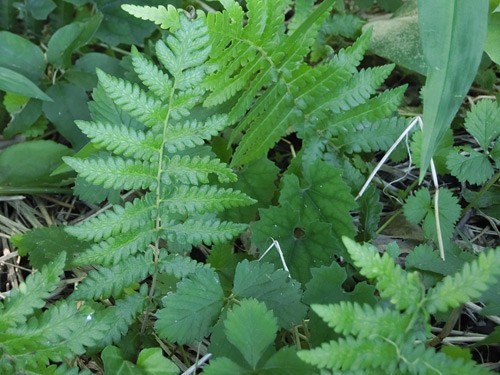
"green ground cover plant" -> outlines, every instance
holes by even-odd
[[[67,193],[68,188],[86,207],[76,220],[5,236],[33,272],[4,292],[0,304],[0,372],[36,374],[96,373],[115,374],[191,374],[201,370],[208,374],[322,374],[335,373],[482,374],[498,366],[498,327],[453,341],[463,314],[499,324],[500,250],[498,246],[498,182],[500,175],[500,108],[494,98],[484,98],[460,113],[465,120],[449,126],[470,83],[462,83],[460,97],[446,98],[446,82],[451,82],[458,69],[428,75],[423,95],[424,130],[430,116],[448,118],[434,135],[407,126],[418,122],[404,115],[411,111],[404,103],[407,86],[394,63],[372,65],[367,55],[373,30],[361,31],[362,18],[348,11],[371,6],[373,2],[264,0],[188,2],[133,4],[92,1],[40,2],[37,7],[28,2],[17,5],[19,17],[4,12],[1,22],[19,33],[44,20],[58,29],[48,39],[36,77],[0,59],[0,81],[4,107],[12,119],[3,130],[4,138],[20,134],[29,138],[0,152],[0,163],[9,174],[3,180],[2,194]],[[480,216],[490,229],[480,249],[463,228],[472,215]],[[418,235],[410,241],[380,241],[395,223]],[[487,31],[473,22],[449,28],[450,35]],[[16,159],[28,152],[27,166],[45,164],[35,181]],[[32,52],[40,47],[12,32],[0,31],[0,40],[21,41]],[[466,52],[478,65],[484,48],[475,44]],[[484,6],[458,12],[474,11],[477,21],[489,17]],[[140,29],[141,21],[149,26],[128,39],[123,28]],[[402,163],[407,159],[421,169],[421,179]],[[55,120],[47,103],[68,116]],[[489,358],[471,357],[485,348],[492,348]],[[73,112],[76,96],[89,108]],[[374,164],[387,152],[389,157],[380,171]],[[396,9],[400,2],[379,2],[384,9]],[[386,182],[392,174],[411,183]],[[75,19],[64,18],[64,11],[76,10]],[[471,82],[478,66],[468,68]],[[430,106],[428,100],[454,105]],[[432,163],[432,175],[426,174],[426,163]],[[445,56],[458,67],[455,54]],[[0,48],[16,51],[8,42]]]

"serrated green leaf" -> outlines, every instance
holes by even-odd
[[[395,362],[398,357],[397,347],[391,343],[383,340],[379,338],[370,340],[363,339],[359,340],[352,337],[330,342],[308,351],[303,350],[298,352],[298,356],[307,363],[312,364],[321,369],[331,369],[339,371],[343,373],[359,373],[367,370],[372,374],[379,374],[392,373],[391,368],[395,368]],[[365,353],[361,357],[359,353]],[[383,367],[383,371],[379,370]]]
[[[271,243],[271,239],[277,240],[284,255],[286,264],[292,276],[302,282],[310,280],[310,268],[332,263],[334,254],[340,254],[334,244],[335,239],[331,234],[331,224],[315,221],[308,222],[300,216],[300,212],[287,202],[280,207],[274,207],[259,210],[260,221],[251,224],[252,240],[263,253]],[[277,267],[282,268],[281,259],[277,250],[274,249],[267,254],[265,259],[274,263]]]
[[[403,207],[404,213],[409,222],[416,224],[421,224],[427,238],[433,239],[437,244],[436,224],[433,203],[430,195],[429,190],[425,188],[421,188],[413,195],[409,197]],[[447,188],[439,188],[439,214],[442,236],[444,241],[450,240],[453,234],[455,228],[455,224],[460,217],[461,209],[457,199]]]
[[[195,273],[191,274],[177,285],[177,290],[175,294],[167,295],[163,300],[164,308],[158,310],[156,314],[158,319],[155,324],[155,328],[160,336],[182,344],[186,344],[202,338],[208,334],[211,326],[214,324],[220,313],[223,305],[224,294],[217,276],[215,272],[208,268],[202,268]]]
[[[494,173],[494,169],[485,154],[474,150],[468,147],[462,147],[461,151],[455,150],[450,151],[448,155],[446,164],[452,175],[456,177],[462,182],[468,182],[476,185],[480,185],[486,182]]]
[[[265,304],[254,299],[248,299],[243,301],[228,312],[227,317],[224,323],[227,340],[233,344],[242,354],[250,366],[255,369],[264,352],[274,341],[278,327],[277,320],[275,316],[267,309]]]
[[[81,159],[69,157],[63,158],[64,162],[69,165],[82,177],[91,183],[97,185],[101,185],[106,189],[123,189],[127,190],[148,189],[153,190],[156,186],[157,180],[155,174],[155,166],[139,160],[125,159],[117,156],[115,157],[110,156],[105,158],[93,158]]]
[[[498,125],[500,122],[500,108],[496,101],[486,100],[481,100],[475,104],[467,114],[465,121],[465,127],[469,133],[473,136],[484,151],[488,150],[492,141],[496,140],[500,135],[500,128]]]
[[[274,314],[278,319],[279,327],[289,328],[301,321],[306,311],[306,307],[300,301],[301,296],[299,284],[289,279],[287,273],[282,270],[274,270],[273,264],[244,260],[237,265],[234,280],[233,294],[240,298],[254,298],[261,302],[265,303],[268,309],[272,310]]]
[[[472,253],[465,252],[458,248],[453,247],[447,252],[445,262],[440,257],[439,252],[435,250],[429,245],[419,245],[409,253],[405,260],[406,269],[409,270],[415,269],[424,271],[428,271],[443,275],[449,275],[459,271],[467,261],[472,261],[475,257]]]
[[[283,180],[283,185],[280,196],[280,203],[288,202],[293,206],[300,209],[302,220],[306,223],[311,222],[316,220],[327,223],[331,223],[334,235],[340,239],[341,235],[354,236],[354,231],[350,211],[357,206],[348,186],[341,178],[341,170],[333,167],[326,162],[318,160],[310,165],[304,165],[304,178],[299,180],[299,178],[293,175],[286,175]]]
[[[235,191],[231,188],[227,189],[219,188],[215,186],[208,185],[204,185],[200,187],[196,186],[179,185],[177,189],[174,190],[169,194],[161,199],[160,207],[166,211],[173,213],[188,214],[222,211],[228,208],[242,206],[246,206],[255,203],[255,201],[239,191]]]

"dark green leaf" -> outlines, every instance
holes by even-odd
[[[447,166],[453,176],[457,177],[458,180],[462,182],[468,182],[477,185],[483,185],[494,173],[494,169],[486,155],[469,147],[463,147],[461,152],[458,150],[452,150],[448,155],[447,162]]]
[[[54,102],[45,102],[43,106],[44,113],[62,135],[71,142],[75,149],[79,149],[89,142],[87,138],[74,123],[75,120],[88,120],[90,116],[87,107],[88,98],[86,92],[82,89],[76,86],[65,83],[58,83],[48,88],[47,93],[53,98]]]
[[[20,235],[16,235],[12,237],[12,241],[18,248],[18,253],[22,256],[29,255],[30,264],[35,268],[40,269],[44,265],[48,264],[58,257],[62,251],[66,252],[66,268],[71,268],[71,261],[75,255],[86,250],[90,246],[89,242],[79,240],[76,238],[67,234],[63,226],[51,226],[47,227],[37,228]],[[64,243],[64,247],[60,246]]]
[[[156,315],[158,319],[155,324],[155,328],[160,336],[179,343],[184,344],[199,340],[208,334],[211,326],[214,324],[220,313],[222,308],[224,295],[217,276],[215,272],[208,268],[202,268],[196,272],[190,275],[185,279],[178,283],[177,290],[175,294],[168,295],[162,300],[165,307],[159,310]]]
[[[11,120],[5,129],[3,134],[7,138],[13,137],[14,135],[19,134],[25,131],[31,127],[36,121],[42,113],[42,101],[32,99],[28,101],[24,107],[18,113],[12,114]]]
[[[241,170],[237,172],[238,177],[238,181],[232,184],[227,185],[246,194],[250,197],[257,200],[257,203],[250,206],[226,210],[223,217],[227,220],[238,222],[247,222],[254,221],[257,213],[258,208],[269,206],[276,190],[275,181],[279,170],[274,163],[266,158],[262,158],[244,166]]]
[[[37,20],[45,20],[50,13],[56,8],[56,4],[51,0],[26,0],[26,7],[34,18]]]
[[[8,68],[0,67],[0,90],[13,93],[24,96],[38,99],[46,101],[52,101],[52,99],[36,86],[34,83],[24,76]]]
[[[281,327],[290,328],[295,324],[299,324],[306,312],[306,306],[300,302],[301,295],[299,285],[294,281],[289,279],[288,274],[282,270],[275,270],[272,264],[255,261],[250,262],[245,260],[238,264],[235,275],[233,293],[238,298],[254,298],[266,304],[267,308],[273,311],[274,315],[278,318],[278,322]]]
[[[62,157],[73,154],[71,150],[65,146],[51,141],[39,140],[41,141],[31,141],[13,145],[6,149],[0,153],[0,169],[2,172],[0,175],[0,191],[6,191],[13,189],[27,187],[36,187],[41,188],[52,185],[59,185],[61,182],[61,176],[50,176],[51,172],[62,162]]]
[[[274,341],[278,327],[276,317],[267,309],[265,304],[254,299],[248,299],[241,302],[228,312],[227,317],[224,322],[226,336],[228,341],[232,343],[241,353],[251,368],[255,369],[264,352]]]
[[[287,265],[293,277],[302,282],[310,280],[310,268],[331,263],[335,255],[346,255],[334,245],[336,241],[331,232],[331,224],[315,221],[307,221],[300,216],[299,208],[288,203],[280,207],[274,207],[259,210],[261,220],[251,225],[252,233],[252,240],[258,247],[262,254],[271,243],[271,239],[278,241]],[[265,261],[271,261],[278,267],[283,268],[280,256],[275,248],[266,255]]]
[[[26,77],[33,82],[38,83],[45,69],[46,64],[44,56],[41,49],[26,39],[22,37],[6,31],[0,31],[0,66],[6,68],[13,70]]]
[[[49,62],[57,67],[66,68],[71,65],[71,55],[76,50],[87,44],[92,38],[97,29],[101,23],[102,19],[102,14],[96,14],[84,22],[74,22],[59,29],[53,34],[48,43],[47,58]]]

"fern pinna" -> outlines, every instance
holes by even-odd
[[[189,19],[183,12],[169,7],[169,13],[176,12],[170,29],[173,33],[164,40],[157,41],[155,48],[156,56],[165,71],[136,50],[132,50],[132,64],[141,84],[136,84],[98,71],[99,85],[94,94],[95,102],[90,105],[94,121],[79,121],[77,125],[100,151],[87,158],[67,157],[64,161],[77,171],[79,177],[94,185],[101,185],[107,189],[140,191],[139,196],[123,205],[116,205],[79,225],[68,227],[66,231],[82,240],[93,241],[93,245],[75,260],[76,265],[101,265],[89,274],[71,297],[75,299],[99,299],[117,295],[126,287],[151,275],[155,278],[160,268],[160,253],[189,252],[192,245],[220,243],[230,239],[245,229],[245,225],[217,220],[217,213],[227,208],[252,204],[254,200],[239,191],[211,184],[213,175],[222,183],[236,181],[236,174],[216,157],[204,143],[228,125],[227,115],[219,114],[199,119],[191,111],[204,99],[205,91],[201,85],[206,73],[205,62],[210,51],[208,33],[204,14],[200,12],[195,19]]]

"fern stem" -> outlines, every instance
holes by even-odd
[[[165,143],[167,139],[167,130],[171,113],[171,108],[170,104],[172,103],[176,87],[176,82],[174,78],[168,101],[169,105],[163,124],[162,140],[159,152],[157,173],[156,178],[155,205],[156,210],[155,227],[155,231],[157,234],[155,242],[153,246],[153,255],[154,269],[148,297],[149,301],[146,311],[146,317],[149,313],[153,305],[153,301],[156,285],[157,278],[159,270],[158,266],[159,262],[160,244],[160,232],[162,228],[160,204],[161,202],[161,188],[162,190],[161,178],[163,171],[163,160],[165,148]],[[141,330],[142,332],[146,325],[143,323]]]
[[[452,330],[459,318],[461,314],[463,306],[459,306],[452,311],[445,324],[441,332],[432,339],[426,344],[429,346],[434,347],[442,343],[445,338],[450,334]]]

